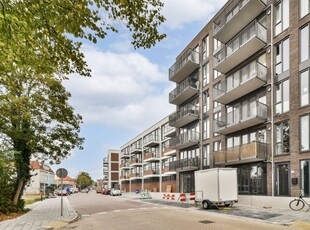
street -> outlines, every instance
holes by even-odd
[[[95,193],[95,191],[92,191],[88,194],[82,193],[71,195],[69,199],[72,206],[78,213],[80,217],[77,221],[67,225],[64,229],[86,229],[91,230],[108,229],[133,229],[137,230],[158,229],[207,229],[249,229],[253,230],[264,229],[282,229],[291,230],[297,228],[272,224],[266,223],[262,221],[240,217],[233,217],[226,215],[222,215],[212,212],[206,212],[193,208],[182,208],[173,206],[169,206],[143,202],[138,200],[131,200],[120,197],[107,196]]]

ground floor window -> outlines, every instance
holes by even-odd
[[[310,183],[309,185],[310,169],[309,167],[310,163],[310,159],[308,160],[302,160],[300,163],[300,188],[303,189],[304,193],[305,196],[309,197],[310,195]]]
[[[267,195],[267,181],[266,164],[264,163],[258,163],[256,164],[251,164],[241,165],[237,167],[238,187],[238,193],[241,194],[250,194],[263,195]]]
[[[192,172],[186,172],[180,173],[180,192],[183,193],[187,193],[194,192],[195,190],[194,172],[195,171],[190,171]]]

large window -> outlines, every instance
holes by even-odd
[[[209,67],[209,63],[208,63],[204,65],[203,68],[203,86],[207,86],[205,85],[209,84],[210,80]]]
[[[276,125],[276,138],[275,149],[275,153],[276,155],[289,154],[290,150],[290,133],[289,122],[287,121],[285,121],[281,123]]]
[[[300,76],[300,105],[301,107],[306,106],[310,104],[310,80],[309,69],[307,69],[307,70],[301,73]]]
[[[207,117],[203,119],[203,139],[207,139],[210,138],[210,121],[209,117]]]
[[[202,44],[203,60],[205,60],[209,55],[209,37],[208,35],[203,39]]]
[[[300,150],[303,151],[309,151],[310,149],[310,114],[303,116],[300,119],[300,136],[301,134],[300,141]]]
[[[279,1],[279,2],[275,7],[275,35],[277,35],[289,27],[289,0],[281,0],[283,1]]]
[[[289,97],[290,91],[289,84],[289,80],[286,80],[276,85],[276,100],[275,104],[276,114],[281,114],[289,111]]]
[[[209,112],[210,108],[210,100],[209,91],[205,91],[204,93],[203,91],[203,113],[205,113]]]
[[[299,0],[300,4],[300,18],[304,17],[306,15],[310,12],[309,8],[310,4],[309,3],[310,1],[308,0]]]
[[[310,185],[309,181],[310,173],[310,169],[309,164],[310,166],[310,160],[302,160],[300,163],[300,189],[303,189],[304,193],[304,195],[309,197],[310,195]]]
[[[205,168],[209,166],[210,164],[210,148],[209,144],[205,145],[203,147],[203,167]]]
[[[289,69],[289,56],[290,58],[289,51],[289,38],[288,38],[276,45],[275,49],[275,66],[276,74],[278,75],[285,71]]]
[[[300,48],[299,46],[300,54],[300,63],[304,61],[309,59],[309,24],[308,24],[300,30]]]
[[[249,164],[241,166],[237,168],[238,184],[238,190],[239,194],[249,194],[266,195],[267,193],[267,183],[266,164],[260,163],[256,164]]]

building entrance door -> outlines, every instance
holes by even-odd
[[[180,173],[180,192],[184,193],[188,193],[193,192],[195,191],[194,184],[194,172],[182,172],[184,173]]]
[[[289,179],[290,181],[289,175],[289,171],[290,171],[288,163],[282,163],[276,165],[275,186],[275,195],[278,196],[289,196],[290,194],[290,186]]]

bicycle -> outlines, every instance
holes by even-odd
[[[300,190],[299,198],[296,198],[289,203],[289,206],[292,210],[297,211],[298,211],[304,208],[306,204],[308,206],[308,210],[307,208],[306,212],[310,210],[310,203],[308,203],[303,199],[304,195],[303,190]]]

